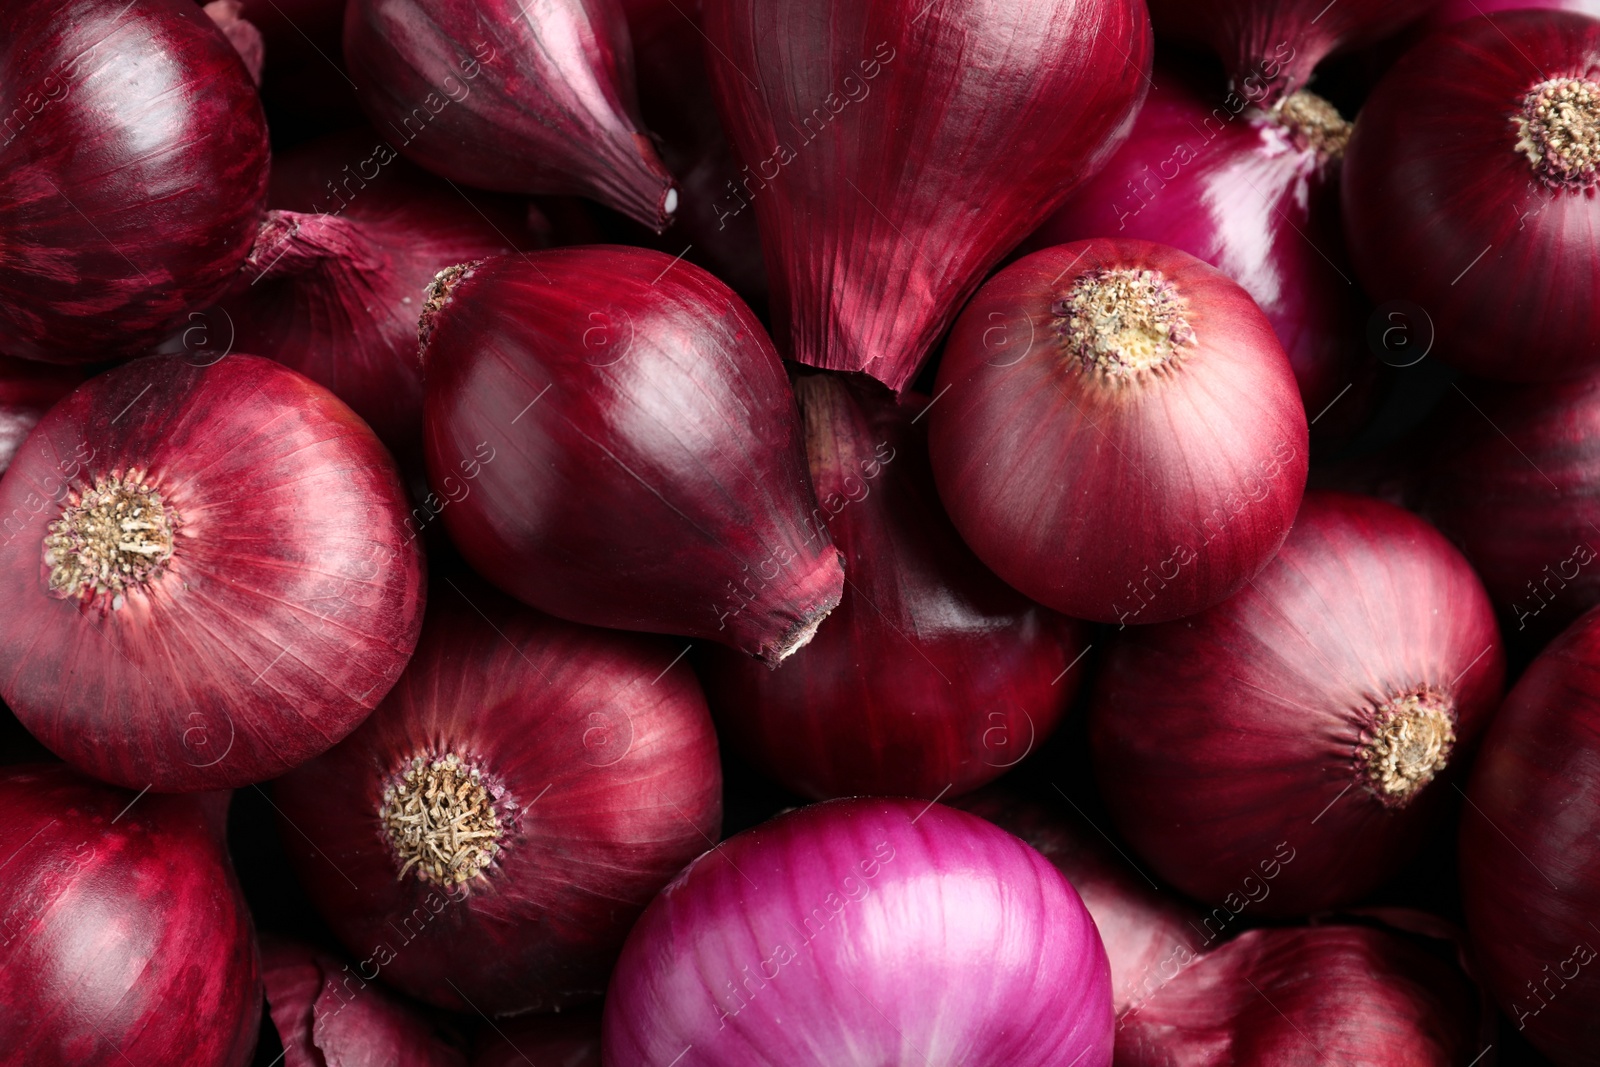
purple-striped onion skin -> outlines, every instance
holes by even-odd
[[[494,1030],[480,1031],[480,1044],[472,1060],[472,1067],[526,1067],[530,1061],[540,1067],[601,1067],[600,1016],[598,1012],[579,1011],[553,1015],[523,1016],[498,1023]]]
[[[9,103],[0,126],[0,330],[0,354],[61,363],[85,363],[141,353],[229,286],[252,245],[265,201],[268,164],[267,131],[259,100],[241,59],[209,17],[193,0],[139,0],[111,5],[93,0],[19,0],[0,11],[0,84]]]
[[[227,797],[143,795],[108,787],[57,765],[12,767],[0,772],[0,831],[8,842],[0,936],[0,966],[7,978],[0,996],[0,1051],[6,1063],[39,1067],[144,1067],[245,1067],[256,1042],[260,1012],[259,966],[252,923],[222,843]]]
[[[230,788],[271,778],[325,750],[362,722],[398,678],[420,632],[425,589],[423,559],[404,528],[405,496],[391,458],[366,425],[328,391],[273,361],[238,354],[204,367],[175,356],[151,356],[95,377],[56,405],[35,428],[0,481],[0,619],[0,695],[35,736],[80,770],[119,785],[168,791]],[[124,525],[108,543],[109,519]]]
[[[723,118],[745,167],[734,179],[757,215],[772,293],[775,330],[789,359],[832,370],[866,372],[899,392],[909,384],[966,299],[996,262],[1045,219],[1083,179],[1099,168],[1126,135],[1146,90],[1152,47],[1147,11],[1139,0],[794,0],[707,0],[703,8],[706,37],[721,59],[709,64]]]
[[[1293,373],[1269,322],[1241,286],[1190,254],[1148,241],[1097,239],[1044,249],[1012,264],[988,281],[960,316],[946,345],[929,422],[931,460],[940,495],[967,544],[992,571],[1029,597],[1073,617],[1124,624],[1159,622],[1191,615],[1225,599],[1268,563],[1287,534],[1306,483],[1308,430]],[[1090,312],[1104,300],[1117,299],[1117,314],[1099,319]]]
[[[283,816],[282,837],[296,871],[321,913],[358,961],[357,972],[451,1010],[503,1014],[558,1009],[599,998],[628,928],[657,890],[719,834],[722,782],[715,734],[698,684],[669,641],[584,627],[545,617],[477,585],[448,579],[435,598],[416,656],[382,708],[334,750],[275,783],[274,798]],[[419,789],[445,781],[440,763],[455,758],[459,789],[475,771],[463,804],[495,813],[479,846],[454,852],[443,875],[416,859],[422,846],[395,829],[406,816],[405,773],[417,768]]]
[[[85,372],[77,368],[47,365],[36,361],[0,357],[0,475],[7,468],[16,452],[33,428],[48,409],[83,381]]]
[[[1501,380],[1548,381],[1575,376],[1600,363],[1600,173],[1580,146],[1562,156],[1554,142],[1568,138],[1551,119],[1530,120],[1529,106],[1567,82],[1584,86],[1590,116],[1600,116],[1600,20],[1569,12],[1525,10],[1458,22],[1427,37],[1386,74],[1362,109],[1345,158],[1342,188],[1345,232],[1358,279],[1376,303],[1405,301],[1421,308],[1437,334],[1433,350],[1439,359],[1470,373]]]
[[[452,501],[441,513],[453,541],[478,572],[528,604],[560,617],[594,625],[709,639],[776,663],[800,645],[839,600],[844,585],[838,553],[809,527],[816,508],[792,394],[781,362],[758,321],[730,290],[702,269],[650,250],[593,245],[504,257],[471,266],[438,286],[425,321],[425,442],[430,482],[436,494]],[[470,487],[461,478],[464,462],[481,471]]]
[[[1600,613],[1589,611],[1533,661],[1496,716],[1473,771],[1460,826],[1460,878],[1468,924],[1483,979],[1504,1012],[1527,1039],[1562,1067],[1592,1064],[1600,1039],[1600,935],[1594,928],[1600,909],[1600,706]]]
[[[1236,596],[1194,620],[1129,631],[1108,656],[1091,704],[1090,727],[1097,776],[1117,826],[1151,867],[1179,889],[1232,915],[1291,915],[1351,903],[1395,873],[1448,808],[1452,768],[1461,767],[1500,698],[1505,660],[1491,604],[1465,559],[1426,523],[1397,507],[1364,497],[1309,493],[1288,541],[1273,562]]]
[[[841,602],[812,640],[775,671],[731,650],[713,649],[702,667],[722,734],[736,750],[789,789],[814,798],[862,795],[954,796],[969,791],[1017,764],[1053,731],[1076,691],[1081,671],[1068,672],[1086,646],[1081,625],[1028,601],[989,573],[964,545],[944,514],[928,471],[924,423],[916,423],[928,400],[907,394],[900,402],[874,382],[853,383],[832,374],[813,374],[796,380],[811,474],[820,503],[812,525],[843,552],[849,581]]]
[[[1478,1008],[1474,991],[1456,969],[1404,936],[1371,927],[1331,926],[1250,930],[1210,953],[1168,983],[1139,1010],[1124,1017],[1116,1038],[1116,1067],[1367,1067],[1460,1067],[1486,1050],[1477,1039]]]
[[[574,194],[592,197],[659,231],[671,221],[676,198],[672,182],[639,118],[627,25],[618,0],[552,0],[532,6],[510,0],[352,0],[345,11],[344,52],[359,100],[377,130],[404,155],[447,179],[476,187],[525,194]]]
[[[697,859],[656,898],[630,935],[606,997],[602,1046],[605,1067],[668,1064],[691,1046],[693,1062],[708,1067],[837,1067],[841,1064],[961,1064],[965,1067],[1106,1067],[1111,1063],[1113,1021],[1107,960],[1095,927],[1074,890],[1042,856],[986,821],[933,803],[892,799],[847,799],[803,808],[738,835]]]

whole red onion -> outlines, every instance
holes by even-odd
[[[1193,614],[1230,596],[1271,559],[1289,530],[1307,478],[1307,425],[1290,366],[1267,320],[1245,291],[1214,268],[1182,251],[1145,241],[1098,239],[1045,249],[1012,264],[988,281],[963,312],[947,342],[930,419],[930,451],[940,494],[965,541],[996,574],[1035,600],[1075,617],[1125,624],[1158,622]]]
[[[83,381],[84,373],[75,368],[48,365],[33,361],[0,357],[0,473],[4,472],[27,436],[49,408]]]
[[[772,289],[774,327],[789,357],[811,366],[869,373],[898,392],[908,385],[961,306],[996,262],[1047,217],[1080,182],[1099,168],[1126,134],[1145,92],[1152,46],[1145,7],[1130,0],[706,0],[705,33],[718,58],[708,64],[725,122],[745,166],[723,208],[732,212],[754,204]]]
[[[1097,777],[1121,832],[1164,879],[1216,908],[1205,924],[1223,929],[1245,910],[1257,915],[1301,914],[1354,901],[1396,872],[1441,817],[1451,794],[1433,781],[1470,751],[1500,695],[1505,662],[1489,599],[1464,559],[1433,529],[1410,513],[1373,499],[1312,492],[1280,554],[1243,591],[1194,620],[1131,631],[1108,655],[1091,704],[1090,727]]]
[[[1600,613],[1589,611],[1533,662],[1506,700],[1488,732],[1470,782],[1460,828],[1460,879],[1466,915],[1485,983],[1520,1032],[1562,1067],[1591,1064],[1600,1041],[1600,934],[1600,840],[1594,829],[1600,822]]]
[[[405,156],[452,181],[503,192],[580,194],[594,198],[659,231],[671,221],[679,197],[638,116],[628,31],[618,0],[552,0],[532,6],[511,0],[351,0],[345,12],[344,53],[361,102],[375,127]]]
[[[601,1067],[600,1034],[600,1017],[598,1013],[581,1011],[549,1015],[531,1015],[496,1023],[493,1028],[481,1032],[479,1047],[472,1060],[472,1067],[526,1067],[530,1063],[543,1067]]]
[[[1487,1050],[1476,1040],[1478,1007],[1472,989],[1459,971],[1408,938],[1377,929],[1345,925],[1251,930],[1202,957],[1124,1019],[1116,1037],[1116,1067],[1314,1067],[1336,1063],[1344,1067],[1462,1067]]]
[[[544,617],[478,586],[450,582],[436,598],[415,657],[387,701],[361,728],[330,752],[278,781],[274,792],[291,861],[318,908],[358,961],[352,972],[365,982],[378,979],[425,1001],[456,1010],[501,1014],[556,1009],[598,997],[628,928],[651,897],[683,864],[716,840],[722,810],[715,734],[698,685],[669,642],[568,624]]]
[[[325,750],[364,719],[397,679],[417,639],[424,596],[423,560],[403,529],[404,495],[391,460],[366,425],[327,391],[278,363],[242,355],[199,368],[176,356],[154,356],[102,374],[63,399],[39,422],[0,483],[0,696],[39,739],[78,768],[118,785],[172,791],[231,787],[270,778]]]
[[[1351,127],[1330,104],[1309,92],[1297,91],[1268,112],[1256,107],[1260,100],[1216,87],[1183,66],[1162,63],[1156,69],[1156,85],[1140,111],[1131,136],[1105,166],[1029,239],[1033,248],[1106,235],[1165,243],[1201,258],[1237,281],[1261,307],[1288,355],[1308,414],[1319,421],[1337,400],[1346,400],[1322,426],[1351,424],[1361,404],[1342,395],[1358,381],[1366,392],[1372,362],[1361,343],[1360,303],[1344,255],[1334,180]]]
[[[163,337],[191,311],[212,301],[232,282],[254,239],[266,192],[268,149],[264,116],[242,60],[194,0],[135,0],[114,4],[85,0],[15,0],[0,10],[0,96],[9,101],[0,130],[0,336],[0,353],[59,363],[82,363],[141,353]]]
[[[775,664],[807,641],[843,592],[839,554],[810,524],[816,508],[787,377],[760,324],[729,290],[701,269],[643,249],[598,246],[503,257],[441,275],[424,322],[426,456],[434,492],[453,501],[441,514],[455,544],[481,574],[534,607],[578,622],[715,640]],[[458,476],[469,462],[482,474],[470,488]]]
[[[1383,78],[1363,108],[1347,152],[1342,185],[1345,231],[1359,279],[1373,300],[1418,306],[1436,332],[1438,358],[1474,374],[1515,381],[1546,381],[1574,376],[1600,363],[1600,135],[1600,20],[1568,12],[1527,10],[1462,21],[1430,35]]]
[[[712,1067],[782,1064],[786,1067],[836,1067],[840,1064],[962,1064],[966,1067],[1106,1067],[1111,1063],[1112,1021],[1107,961],[1093,922],[1070,885],[1039,854],[982,819],[920,800],[849,799],[802,808],[734,837],[696,860],[656,898],[629,936],[606,999],[602,1050],[606,1067],[670,1063],[692,1046],[694,1063]]]
[[[724,738],[769,775],[798,793],[817,798],[852,795],[960,795],[1004,773],[1051,733],[1076,691],[1079,673],[1070,672],[1085,647],[1079,625],[1031,603],[991,575],[964,546],[941,509],[928,467],[920,417],[927,398],[908,397],[899,403],[873,382],[855,386],[840,377],[816,373],[796,380],[811,474],[820,502],[812,523],[842,551],[850,579],[841,602],[810,643],[774,671],[729,649],[712,650],[702,674]]]
[[[227,796],[181,797],[135,794],[87,780],[62,765],[5,768],[0,774],[0,835],[6,839],[5,899],[0,917],[0,1047],[7,1063],[36,1067],[108,1067],[159,1063],[163,1067],[242,1067],[249,1062],[257,1035],[260,1006],[259,966],[251,921],[222,843]]]

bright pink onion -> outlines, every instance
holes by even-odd
[[[292,863],[315,904],[358,961],[351,972],[364,981],[381,980],[423,1000],[456,1010],[503,1014],[559,1008],[598,998],[628,928],[651,897],[686,862],[716,839],[722,809],[715,734],[698,685],[670,642],[583,627],[547,618],[475,585],[451,585],[438,593],[413,661],[387,701],[359,730],[326,755],[278,781],[274,790]]]
[[[708,63],[724,119],[744,165],[727,208],[753,202],[768,267],[775,327],[789,357],[811,366],[869,373],[899,392],[908,385],[961,306],[994,264],[1047,217],[1081,181],[1099,168],[1126,134],[1145,91],[1152,50],[1144,3],[1126,0],[706,0],[704,30],[717,56]]]
[[[1361,497],[1310,493],[1282,551],[1243,591],[1201,616],[1178,623],[1128,631],[1108,656],[1091,704],[1090,725],[1096,770],[1106,802],[1124,836],[1163,878],[1213,906],[1222,925],[1247,910],[1253,915],[1298,914],[1352,902],[1395,873],[1442,817],[1452,793],[1433,780],[1463,763],[1499,698],[1505,660],[1489,600],[1466,561],[1428,524],[1392,505]]]
[[[1461,886],[1468,923],[1485,983],[1519,1032],[1562,1067],[1592,1064],[1600,1041],[1600,866],[1600,684],[1600,612],[1589,611],[1539,656],[1514,688],[1490,727],[1470,783],[1460,828]]]
[[[1307,423],[1289,363],[1266,318],[1243,289],[1210,266],[1182,251],[1145,241],[1099,239],[1045,249],[1014,263],[989,280],[964,310],[947,343],[930,418],[930,450],[939,492],[963,538],[996,574],[1035,600],[1072,616],[1120,624],[1157,622],[1191,615],[1227,598],[1267,564],[1287,534],[1307,478]]]
[[[0,10],[0,99],[7,100],[0,122],[0,353],[60,363],[86,363],[142,353],[182,322],[186,314],[211,302],[232,282],[254,239],[266,192],[268,157],[267,132],[258,98],[239,55],[194,0],[140,0],[111,4],[90,0],[16,0]]]
[[[52,366],[29,360],[19,360],[0,357],[0,473],[4,472],[27,436],[49,408],[83,381],[84,373],[76,368]]]
[[[817,373],[796,380],[811,474],[820,504],[811,521],[820,537],[839,546],[850,579],[841,602],[810,643],[774,671],[731,650],[713,649],[702,673],[725,740],[788,789],[816,798],[855,795],[949,796],[967,792],[1013,767],[1050,734],[1069,704],[1082,671],[1070,672],[1086,645],[1079,625],[1023,598],[990,574],[965,546],[941,509],[928,467],[923,425],[916,425],[927,398],[895,399],[874,383],[851,384],[841,377]]]
[[[602,246],[503,257],[442,275],[424,322],[426,457],[434,492],[453,501],[443,511],[445,526],[467,560],[485,577],[537,608],[578,622],[715,640],[776,664],[806,642],[839,599],[844,585],[838,552],[810,526],[816,508],[787,377],[761,326],[734,294],[701,269],[643,249]],[[474,486],[464,487],[458,467],[493,452]]]
[[[608,992],[603,1023],[603,1062],[609,1067],[670,1063],[691,1047],[695,1063],[709,1067],[782,1064],[786,1067],[837,1067],[841,1064],[961,1064],[965,1067],[1106,1067],[1111,1063],[1112,1027],[1108,964],[1093,923],[1070,884],[1039,854],[982,819],[923,801],[850,799],[803,808],[733,837],[694,862],[656,898],[630,935]]]
[[[177,356],[154,356],[125,365],[88,382],[52,408],[30,435],[0,482],[0,696],[39,739],[79,769],[117,784],[160,791],[225,788],[268,779],[325,750],[361,722],[397,679],[418,637],[424,596],[423,560],[403,528],[405,499],[391,459],[365,424],[326,390],[272,361],[240,355],[200,368]]]
[[[552,0],[532,6],[512,0],[351,0],[346,12],[344,51],[361,103],[377,130],[407,157],[454,182],[506,192],[579,194],[592,197],[659,231],[671,221],[679,197],[638,117],[628,31],[618,0]]]
[[[0,775],[0,837],[5,838],[4,903],[0,907],[0,1049],[7,1063],[33,1067],[90,1067],[159,1064],[163,1067],[245,1067],[256,1042],[260,1007],[259,967],[251,921],[222,843],[227,796],[181,797],[142,795],[101,785],[59,765],[6,768]]]

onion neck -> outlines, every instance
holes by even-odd
[[[1577,190],[1594,188],[1600,178],[1600,82],[1574,78],[1557,78],[1535,84],[1524,99],[1522,109],[1512,118],[1517,134],[1516,148],[1529,162],[1535,173],[1549,185]]]
[[[1404,807],[1447,765],[1455,742],[1455,707],[1453,699],[1434,690],[1422,689],[1397,697],[1374,709],[1357,752],[1357,765],[1368,790],[1388,807]]]
[[[1269,114],[1287,130],[1297,146],[1304,150],[1312,150],[1327,161],[1338,161],[1342,158],[1354,128],[1354,124],[1345,119],[1332,104],[1322,97],[1305,90],[1299,90],[1282,99]]]
[[[479,768],[452,752],[436,757],[417,755],[397,769],[385,787],[379,811],[379,822],[400,865],[398,881],[412,874],[418,881],[448,887],[463,886],[482,876],[502,848],[503,825],[493,792]]]
[[[482,262],[481,260],[448,267],[438,272],[428,288],[425,302],[419,318],[418,329],[419,352],[425,366],[428,341],[435,326],[438,315],[450,303],[455,287],[471,275]]]
[[[62,598],[111,594],[113,608],[120,607],[127,590],[145,588],[161,574],[174,554],[174,535],[180,520],[144,472],[136,469],[97,478],[92,485],[69,492],[60,516],[50,524],[43,542],[43,559],[49,570],[48,586],[52,595]]]
[[[1052,305],[1053,324],[1068,354],[1087,373],[1109,383],[1126,382],[1173,367],[1194,343],[1195,335],[1187,320],[1186,304],[1176,287],[1158,270],[1133,268],[1094,269],[1078,277],[1067,292]]]

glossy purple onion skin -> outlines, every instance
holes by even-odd
[[[723,737],[763,771],[795,792],[818,799],[855,795],[957,796],[1001,775],[1049,737],[1073,698],[1081,672],[1068,672],[1087,643],[1081,625],[1026,600],[988,572],[966,548],[942,511],[927,464],[925,423],[914,424],[928,400],[908,395],[899,402],[875,383],[852,384],[833,375],[809,375],[795,382],[807,438],[809,463],[820,506],[812,521],[843,552],[849,581],[842,600],[809,644],[774,671],[731,650],[713,650],[702,670]]]
[[[1473,772],[1460,827],[1460,877],[1467,920],[1484,981],[1507,1016],[1524,1036],[1562,1067],[1591,1063],[1600,1039],[1600,937],[1593,924],[1600,907],[1600,765],[1600,615],[1592,610],[1571,626],[1528,668],[1495,718]]]
[[[673,185],[638,117],[628,29],[618,0],[560,0],[531,7],[513,0],[352,0],[345,13],[344,53],[362,105],[376,129],[409,158],[452,181],[487,189],[528,194],[576,194],[592,197],[659,231],[672,219],[667,203]]]
[[[1129,140],[1027,242],[1034,249],[1099,236],[1149,240],[1176,247],[1214,265],[1245,288],[1270,321],[1292,365],[1308,417],[1333,425],[1360,408],[1356,398],[1339,396],[1352,383],[1367,383],[1371,362],[1361,336],[1360,297],[1354,287],[1338,223],[1337,160],[1304,141],[1237,92],[1224,91],[1176,64],[1161,64],[1154,71],[1155,86],[1140,111]],[[1329,408],[1337,398],[1349,402]]]
[[[59,363],[82,363],[139,354],[225,290],[250,249],[264,204],[268,164],[267,130],[256,92],[236,51],[192,0],[145,0],[113,5],[84,0],[63,3],[22,0],[0,12],[0,79],[12,104],[0,132],[0,353]]]
[[[722,783],[715,734],[698,683],[683,664],[671,669],[677,649],[668,641],[583,627],[544,617],[476,585],[440,589],[416,656],[388,700],[357,732],[325,756],[280,780],[273,789],[291,862],[317,907],[358,961],[355,970],[442,1008],[495,1015],[558,1009],[598,999],[629,927],[657,890],[719,834]],[[493,784],[507,836],[492,867],[465,886],[447,889],[406,874],[379,818],[385,786],[418,754],[431,759],[451,752],[475,762]]]
[[[84,381],[84,373],[76,368],[46,365],[36,361],[0,357],[0,475],[6,469],[27,436],[49,408]]]
[[[245,1067],[256,1042],[260,1009],[259,965],[251,920],[222,844],[226,797],[142,796],[105,786],[58,765],[7,768],[0,776],[0,827],[8,843],[0,963],[6,978],[0,997],[0,1047],[9,1063],[40,1067],[95,1067],[144,1063],[173,1067]]]
[[[897,391],[905,389],[967,298],[999,259],[1045,219],[1125,138],[1145,93],[1152,46],[1145,5],[1134,0],[969,0],[931,5],[915,0],[706,0],[704,31],[722,61],[709,63],[723,118],[749,174],[736,177],[757,214],[772,292],[774,324],[786,357],[825,369],[866,372]]]
[[[271,778],[329,748],[363,721],[397,679],[418,637],[425,594],[423,558],[404,527],[405,499],[393,462],[365,424],[326,390],[271,360],[237,354],[205,367],[174,356],[149,357],[98,376],[55,406],[36,427],[0,482],[0,586],[9,609],[0,615],[0,695],[35,736],[79,769],[115,784],[166,791],[230,788]],[[42,540],[70,497],[98,477],[142,468],[180,519],[172,558],[146,587],[129,590],[118,608],[109,594],[61,598],[50,592]]]
[[[1144,241],[1097,239],[1041,250],[1011,265],[988,281],[962,313],[946,345],[930,417],[930,454],[939,492],[957,529],[983,562],[1009,584],[1041,603],[1074,617],[1121,624],[1155,623],[1193,614],[1229,597],[1270,560],[1287,535],[1304,488],[1308,459],[1308,428],[1290,365],[1268,322],[1245,291],[1218,270],[1179,250]],[[1180,292],[1196,341],[1181,363],[1125,384],[1108,384],[1087,372],[1056,333],[1052,308],[1082,274],[1101,269],[1154,269]]]
[[[1043,857],[982,819],[920,800],[848,799],[803,808],[736,836],[696,860],[658,896],[631,933],[607,994],[602,1047],[605,1067],[668,1063],[688,1046],[705,1067],[834,1067],[842,1063],[958,1063],[971,1067],[1050,1067],[1072,1063],[1104,1067],[1111,1063],[1112,1027],[1108,964],[1093,923],[1071,886]]]
[[[1600,63],[1600,20],[1561,11],[1522,11],[1463,21],[1430,35],[1389,71],[1364,106],[1346,155],[1341,185],[1345,230],[1358,280],[1378,304],[1401,300],[1420,306],[1436,332],[1435,356],[1469,373],[1508,381],[1549,381],[1575,376],[1600,363],[1600,212],[1596,190],[1556,188],[1542,180],[1516,146],[1518,134],[1511,120],[1530,90],[1548,78],[1591,76]]]
[[[774,662],[799,629],[837,604],[844,585],[837,552],[810,524],[815,505],[789,382],[763,328],[731,291],[698,267],[643,249],[596,246],[493,259],[462,275],[425,328],[425,438],[430,481],[438,495],[453,499],[460,493],[460,464],[491,451],[469,493],[443,509],[444,524],[464,556],[480,573],[528,604],[575,622],[714,640]]]
[[[1485,1049],[1476,1040],[1477,999],[1460,973],[1406,938],[1376,928],[1332,926],[1250,930],[1212,952],[1171,981],[1141,1009],[1125,1017],[1117,1035],[1115,1067],[1319,1067],[1330,1063],[1358,1067],[1451,1067],[1469,1062]]]
[[[1235,597],[1193,620],[1128,631],[1108,656],[1090,707],[1090,734],[1102,791],[1119,829],[1157,874],[1216,909],[1215,931],[1242,911],[1255,916],[1300,914],[1353,902],[1396,872],[1448,808],[1453,770],[1464,765],[1500,696],[1505,660],[1491,605],[1466,560],[1426,523],[1394,506],[1362,497],[1309,493],[1293,531],[1276,559]],[[1359,762],[1358,749],[1371,735],[1375,707],[1424,687],[1453,700],[1455,743],[1446,768],[1401,806],[1381,801]]]

